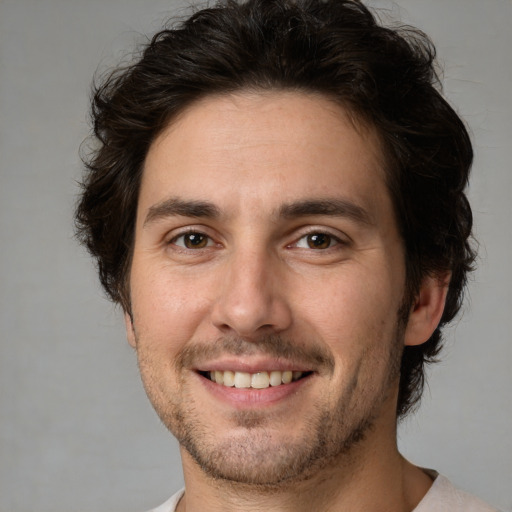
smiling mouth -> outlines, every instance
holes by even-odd
[[[293,371],[264,371],[253,373],[233,371],[204,371],[198,372],[204,377],[219,385],[227,387],[243,388],[262,389],[284,385],[297,381],[311,374],[313,372]]]

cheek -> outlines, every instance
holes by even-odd
[[[372,329],[381,330],[388,324],[395,326],[396,314],[400,305],[400,295],[397,291],[398,286],[386,275],[379,281],[372,279],[368,272],[360,272],[350,269],[338,275],[331,275],[328,279],[313,281],[304,278],[295,295],[295,302],[302,311],[297,315],[306,317],[321,330],[331,331],[334,336],[356,331],[364,332]]]
[[[135,326],[138,336],[142,341],[149,340],[154,345],[170,346],[177,347],[182,345],[191,339],[205,317],[210,302],[205,295],[206,290],[195,280],[186,279],[178,275],[163,271],[153,273],[147,272],[132,273],[131,294]]]
[[[308,332],[311,337],[324,343],[332,353],[336,362],[334,381],[345,383],[335,388],[343,389],[354,387],[358,381],[371,388],[374,382],[383,382],[397,342],[397,314],[401,299],[400,291],[396,291],[398,283],[393,284],[391,274],[377,282],[368,270],[359,272],[353,266],[350,271],[325,282],[321,294],[318,287],[314,288],[304,283],[304,288],[317,289],[315,294],[301,294],[308,299],[301,302],[301,310],[296,314],[306,322],[300,326],[303,332]]]

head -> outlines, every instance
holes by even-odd
[[[198,12],[180,25],[157,33],[134,65],[115,71],[95,88],[92,111],[97,148],[86,160],[87,170],[76,215],[79,237],[97,260],[101,281],[108,295],[131,315],[130,274],[136,217],[144,165],[153,142],[189,108],[208,97],[241,93],[293,92],[318,95],[342,107],[361,132],[369,128],[376,134],[381,151],[386,183],[404,249],[406,275],[402,313],[406,320],[424,279],[433,277],[449,284],[444,311],[438,326],[425,343],[405,347],[401,361],[397,416],[403,416],[418,402],[423,388],[425,364],[435,359],[441,347],[441,328],[457,314],[474,254],[469,242],[472,224],[471,210],[464,193],[472,160],[471,144],[464,124],[440,94],[433,45],[423,33],[407,28],[394,30],[380,26],[373,15],[359,2],[346,0],[319,1],[307,0],[251,0],[244,3],[228,1]]]

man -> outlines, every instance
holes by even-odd
[[[79,236],[97,259],[101,281],[110,297],[124,308],[128,340],[136,351],[144,387],[159,416],[179,441],[186,488],[156,510],[195,512],[199,510],[338,511],[491,511],[487,505],[455,488],[435,472],[413,466],[397,452],[396,423],[420,401],[424,378],[424,364],[439,354],[442,326],[455,317],[475,254],[469,243],[472,219],[465,193],[473,152],[464,124],[437,91],[433,47],[424,34],[411,30],[394,31],[380,26],[361,2],[345,0],[251,0],[245,3],[227,1],[199,12],[176,28],[157,33],[136,64],[115,72],[96,88],[93,106],[94,129],[99,145],[89,161],[77,217]]]

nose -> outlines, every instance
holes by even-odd
[[[282,332],[290,326],[292,319],[291,309],[286,298],[286,285],[282,269],[278,260],[265,252],[247,251],[241,253],[233,254],[224,264],[224,270],[221,274],[221,282],[212,311],[212,321],[216,328],[226,334],[233,334],[243,337],[250,338],[258,335]]]

